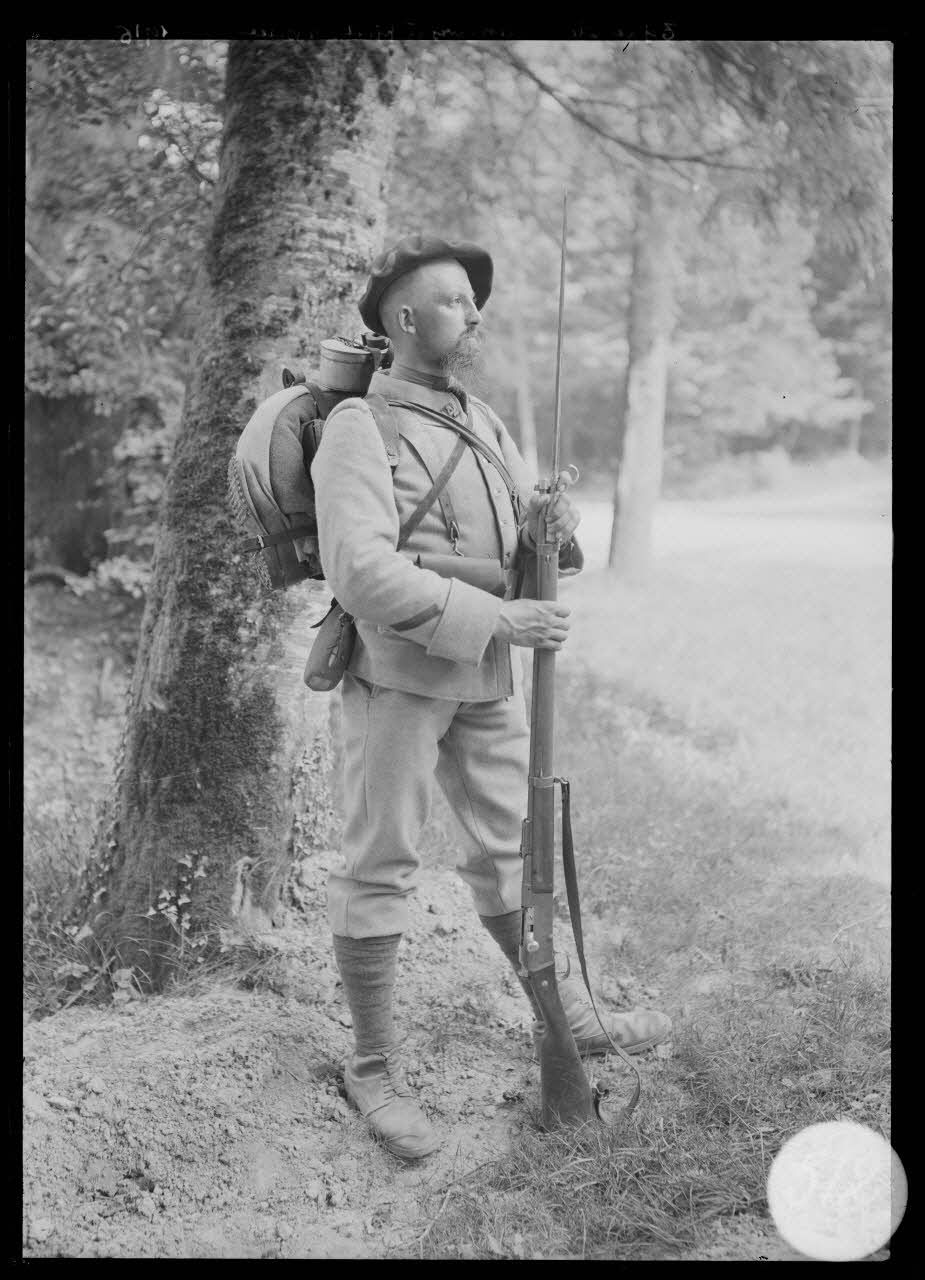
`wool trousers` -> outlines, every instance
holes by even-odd
[[[526,798],[529,734],[522,693],[486,702],[462,702],[428,697],[373,685],[346,673],[343,688],[344,773],[344,828],[340,864],[331,871],[328,888],[328,917],[333,934],[354,938],[376,937],[404,932],[408,924],[408,897],[415,891],[420,864],[416,845],[430,810],[435,777],[461,826],[463,855],[456,869],[471,891],[478,914],[498,917],[521,907],[520,831]]]

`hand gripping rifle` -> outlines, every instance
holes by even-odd
[[[539,1046],[542,1103],[541,1126],[547,1130],[559,1124],[580,1124],[600,1117],[600,1093],[589,1084],[558,993],[553,945],[555,833],[555,788],[558,783],[562,793],[562,852],[569,909],[581,971],[590,996],[581,925],[571,831],[569,782],[555,776],[553,761],[555,717],[555,650],[535,649],[533,667],[527,818],[523,821],[521,851],[523,859],[521,961],[546,1027]],[[558,539],[547,536],[547,517],[558,491],[560,432],[562,347],[566,245],[567,193],[563,199],[563,212],[555,385],[553,480],[541,479],[536,490],[551,496],[539,516],[536,546],[536,598],[543,601],[556,601],[559,557]],[[638,1100],[640,1086],[638,1070],[625,1053],[610,1040],[611,1047],[636,1073],[635,1091],[623,1114],[628,1115]]]

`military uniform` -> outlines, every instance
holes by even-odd
[[[420,369],[398,365],[374,376],[370,391],[397,402],[398,444],[386,445],[366,402],[348,399],[330,413],[312,467],[322,568],[339,603],[357,619],[357,640],[344,678],[345,818],[341,863],[330,876],[328,902],[335,957],[352,1015],[355,1045],[344,1066],[344,1090],[380,1141],[401,1159],[420,1159],[436,1149],[440,1140],[406,1080],[392,1010],[398,950],[419,865],[416,850],[436,775],[464,832],[464,855],[458,869],[469,885],[482,922],[516,972],[534,1004],[538,1042],[546,1032],[528,980],[520,973],[521,897],[520,833],[529,761],[529,738],[518,663],[512,670],[510,645],[494,636],[503,602],[490,591],[414,563],[417,558],[440,556],[442,567],[493,561],[514,596],[521,563],[532,559],[525,515],[533,481],[508,432],[489,407],[449,379],[426,376],[463,342],[491,291],[492,258],[477,246],[414,233],[375,259],[359,309],[368,328],[381,333],[380,302],[400,276],[434,260],[430,294],[408,290],[413,303],[392,301],[396,350],[423,361]],[[580,1052],[607,1052],[613,1036],[633,1052],[667,1036],[671,1022],[659,1013],[617,1015],[605,1030],[578,990],[560,983],[563,1010]],[[451,460],[456,462],[443,496],[415,527],[414,520]],[[429,414],[432,410],[466,424],[480,442],[460,450],[458,431]],[[572,539],[560,553],[560,571],[577,572],[582,554]],[[479,450],[492,451],[507,469],[505,479]],[[469,291],[456,282],[460,273],[444,260],[456,260],[469,279]]]
[[[493,637],[502,599],[459,579],[443,577],[412,562],[421,553],[496,559],[512,579],[528,546],[527,534],[499,472],[473,449],[467,448],[446,486],[457,524],[451,533],[436,501],[403,548],[396,551],[399,529],[426,494],[458,441],[455,431],[412,409],[397,408],[400,454],[393,470],[371,411],[361,400],[348,400],[330,414],[313,467],[322,567],[336,599],[357,619],[357,641],[344,682],[345,820],[341,866],[331,874],[328,913],[334,934],[357,938],[404,932],[418,864],[415,846],[430,807],[432,778],[435,774],[465,833],[465,856],[458,869],[471,888],[479,915],[500,915],[520,908],[519,834],[526,793],[528,732],[520,680],[515,678],[509,644]],[[534,481],[503,423],[486,404],[452,381],[445,390],[377,372],[369,389],[391,400],[411,401],[466,423],[505,464],[526,504]],[[568,573],[580,568],[581,554],[574,542],[564,549],[559,566]]]

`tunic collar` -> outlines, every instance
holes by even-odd
[[[459,382],[451,377],[445,390],[393,376],[391,369],[374,372],[369,388],[370,392],[379,394],[388,399],[406,400],[446,414],[465,422],[468,409],[468,394]]]

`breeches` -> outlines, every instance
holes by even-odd
[[[343,721],[345,754],[344,823],[341,865],[331,872],[328,890],[328,917],[334,934],[357,938],[405,932],[408,922],[408,897],[414,892],[420,862],[416,851],[420,833],[430,811],[435,776],[462,829],[463,856],[456,869],[470,887],[478,914],[492,916],[516,910],[521,904],[520,832],[526,797],[529,736],[521,690],[507,699],[469,703],[433,698],[370,685],[346,673],[343,688]]]

